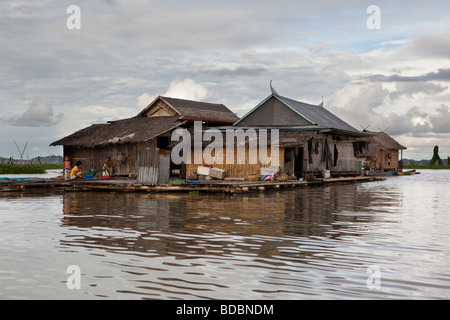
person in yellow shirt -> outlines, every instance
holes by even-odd
[[[76,164],[76,166],[71,170],[70,177],[72,179],[82,178],[83,176],[82,163],[81,161],[77,161]]]

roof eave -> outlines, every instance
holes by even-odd
[[[221,124],[228,125],[226,124],[232,125],[236,122],[232,120],[215,119],[211,118],[193,117],[186,116],[182,116],[181,118],[180,116],[180,120],[186,121],[200,121],[204,122]]]
[[[361,137],[370,136],[375,136],[375,135],[370,133],[359,131],[352,131],[339,129],[329,128],[330,131],[333,132],[341,134],[345,134],[351,136]]]

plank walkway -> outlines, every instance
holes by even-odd
[[[209,180],[190,183],[182,181],[171,181],[169,185],[155,186],[146,185],[138,183],[136,179],[121,178],[115,179],[105,179],[83,180],[70,181],[55,179],[49,179],[37,181],[0,181],[0,192],[9,192],[30,190],[47,189],[55,189],[67,191],[105,191],[128,192],[187,192],[191,191],[210,192],[238,193],[256,191],[262,191],[286,188],[317,186],[340,183],[351,183],[377,181],[387,179],[379,177],[357,176],[359,177],[346,177],[338,178],[318,179],[310,181],[298,181],[294,180],[282,181],[257,181],[227,180]]]

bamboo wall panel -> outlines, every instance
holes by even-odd
[[[227,150],[223,149],[223,164],[213,162],[212,164],[203,162],[202,164],[195,164],[191,163],[186,165],[186,178],[188,178],[190,173],[196,173],[198,166],[205,165],[211,165],[216,168],[222,169],[226,171],[226,177],[241,178],[247,178],[251,175],[260,175],[261,168],[267,167],[273,164],[265,164],[261,163],[259,156],[259,151],[251,150],[258,153],[257,160],[255,164],[250,164],[249,157],[249,147],[245,147],[245,151],[244,155],[238,153],[237,148],[234,149],[234,164],[230,164],[226,163],[226,151]],[[279,165],[282,169],[284,158],[284,149],[280,147],[278,157]],[[268,147],[267,153],[270,158],[271,152],[270,147]],[[191,158],[191,162],[195,161],[194,160],[193,151],[192,149]],[[214,156],[214,153],[211,154]]]
[[[354,150],[353,143],[351,142],[336,142],[337,148],[339,153],[336,167],[333,168],[334,171],[356,171],[357,167],[356,158],[354,154]]]

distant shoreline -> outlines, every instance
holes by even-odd
[[[63,164],[0,164],[0,174],[45,174],[47,170],[58,169],[63,169]]]
[[[415,165],[409,164],[403,166],[403,169],[418,169],[425,170],[423,169],[439,170],[446,170],[444,169],[450,170],[450,166],[448,165],[438,166],[420,165]]]

